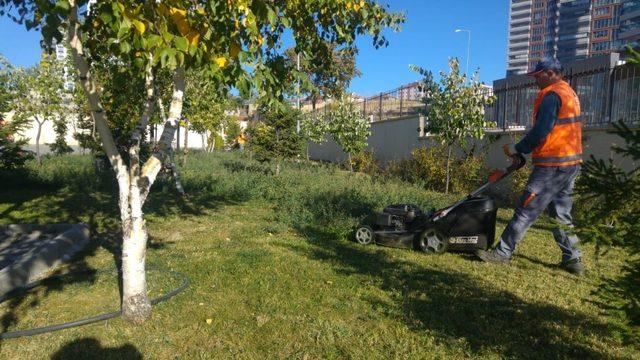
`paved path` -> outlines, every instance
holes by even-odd
[[[15,288],[20,287],[45,276],[53,269],[69,259],[89,243],[89,228],[83,224],[58,224],[54,225],[11,225],[0,227],[0,297]]]

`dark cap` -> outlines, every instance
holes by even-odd
[[[535,69],[527,73],[527,75],[532,76],[544,71],[552,70],[558,73],[562,72],[563,68],[561,62],[556,59],[552,57],[548,56],[537,63]]]

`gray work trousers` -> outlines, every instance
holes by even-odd
[[[552,230],[556,242],[561,249],[563,262],[581,257],[581,253],[578,247],[579,239],[570,229],[573,227],[571,213],[573,202],[572,196],[575,180],[581,169],[579,165],[560,167],[550,167],[536,166],[530,176],[524,192],[516,208],[515,213],[505,229],[495,250],[498,255],[508,258],[512,256],[516,246],[523,238],[525,233],[546,208],[549,214],[560,226]]]

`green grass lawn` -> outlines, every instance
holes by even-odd
[[[349,240],[350,232],[371,209],[378,210],[387,203],[412,202],[426,208],[444,206],[457,197],[427,192],[402,182],[377,180],[361,174],[349,174],[330,167],[289,164],[278,178],[268,168],[236,154],[192,155],[182,173],[188,200],[178,199],[168,182],[157,183],[145,211],[151,240],[148,255],[150,296],[155,296],[176,287],[180,280],[166,276],[159,268],[175,270],[190,278],[190,287],[180,295],[155,307],[151,319],[141,327],[130,326],[119,319],[28,338],[5,340],[0,343],[0,359],[76,358],[151,359],[271,358],[327,359],[450,358],[640,358],[638,348],[624,342],[624,319],[604,310],[607,306],[596,293],[604,280],[621,276],[626,255],[616,248],[595,260],[593,246],[584,245],[588,276],[579,278],[554,268],[560,255],[544,219],[530,231],[510,266],[483,264],[464,254],[430,256],[415,252],[371,246],[365,248]],[[59,272],[82,272],[32,290],[28,295],[0,304],[0,324],[4,332],[63,322],[119,308],[117,274],[114,269],[119,254],[115,184],[107,177],[95,177],[88,157],[73,156],[47,160],[38,172],[1,174],[0,223],[88,222],[95,231],[95,245]],[[512,211],[500,210],[498,232],[502,230]]]

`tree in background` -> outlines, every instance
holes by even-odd
[[[301,132],[306,141],[306,157],[309,162],[309,146],[308,142],[312,142],[318,145],[325,143],[330,130],[329,123],[323,116],[314,116],[313,115],[304,116],[301,122]]]
[[[118,183],[120,212],[123,238],[122,257],[122,316],[127,322],[142,323],[150,316],[151,306],[147,293],[145,266],[147,233],[142,207],[170,149],[182,112],[185,87],[185,70],[207,70],[207,75],[225,87],[235,86],[242,94],[249,94],[254,88],[259,98],[271,103],[282,99],[291,70],[281,52],[283,33],[291,34],[298,52],[318,55],[319,44],[324,40],[338,46],[354,47],[356,35],[372,35],[375,47],[387,45],[381,30],[388,27],[396,29],[404,19],[403,15],[389,13],[386,8],[370,0],[321,0],[310,2],[275,0],[193,2],[184,0],[150,2],[105,0],[95,3],[90,14],[81,13],[86,0],[58,0],[54,3],[31,0],[0,0],[0,15],[6,14],[30,28],[41,28],[44,42],[50,44],[53,38],[62,39],[60,28],[64,24],[79,80],[86,93],[103,149],[110,161]],[[144,105],[139,112],[127,148],[127,162],[114,140],[114,134],[123,129],[109,126],[117,121],[101,102],[101,88],[94,75],[94,61],[110,59],[132,77],[144,78]],[[171,71],[173,89],[168,118],[155,150],[146,162],[140,162],[140,145],[151,116],[155,100],[154,79],[159,69]],[[330,62],[326,58],[318,61]]]
[[[206,144],[206,151],[210,152],[217,147],[216,141],[217,135],[227,119],[226,111],[229,106],[229,102],[224,90],[218,88],[219,84],[209,78],[202,72],[188,72],[187,79],[184,110],[184,116],[189,122],[192,129],[201,135],[203,144]]]
[[[14,94],[11,88],[13,86],[11,77],[13,68],[9,62],[5,57],[0,54],[0,114],[8,113],[11,109],[11,105]]]
[[[29,119],[14,118],[9,122],[3,117],[12,110],[12,104],[16,96],[14,70],[8,61],[0,54],[0,169],[14,169],[23,166],[26,161],[33,157],[30,152],[23,150],[27,143],[27,139],[16,140],[17,135],[28,127],[29,123]]]
[[[303,139],[296,131],[297,123],[301,116],[300,111],[292,107],[289,103],[283,102],[284,103],[267,106],[263,106],[260,111],[263,115],[263,120],[251,125],[247,130],[249,137],[248,149],[254,153],[257,160],[265,162],[266,161],[275,160],[276,164],[275,174],[279,175],[283,160],[293,158],[297,156],[301,153],[303,145]]]
[[[357,69],[356,64],[357,49],[353,47],[347,47],[339,48],[327,41],[323,41],[318,48],[322,55],[301,53],[299,57],[300,59],[300,72],[296,72],[296,76],[300,78],[301,86],[300,91],[309,95],[312,105],[314,110],[318,101],[323,98],[330,98],[339,99],[344,93],[353,78],[361,75],[361,72]],[[297,68],[298,54],[295,48],[290,48],[285,51],[291,67]],[[293,94],[295,89],[289,89]],[[322,60],[327,58],[327,62]]]
[[[353,167],[352,156],[360,153],[364,151],[367,145],[366,139],[371,135],[371,125],[368,119],[366,119],[349,99],[343,96],[340,100],[337,105],[333,107],[328,114],[328,127],[329,133],[344,152],[348,154],[348,163],[350,171],[353,171]]]
[[[449,192],[450,182],[450,171],[453,149],[459,147],[464,148],[470,139],[479,139],[484,136],[486,128],[494,125],[490,122],[486,121],[484,115],[485,106],[490,105],[494,99],[485,95],[482,85],[478,80],[478,71],[470,79],[460,74],[459,63],[458,59],[454,58],[449,61],[450,73],[440,72],[441,79],[439,83],[434,81],[432,72],[413,65],[409,67],[423,76],[420,87],[425,94],[423,100],[427,108],[426,112],[427,122],[425,131],[433,135],[447,150],[445,194]]]
[[[16,111],[14,117],[20,121],[30,120],[35,121],[37,125],[36,144],[36,157],[39,165],[41,162],[40,139],[43,125],[47,122],[52,121],[64,121],[62,118],[66,115],[63,103],[64,84],[62,64],[55,59],[54,55],[43,53],[41,60],[37,66],[27,69],[20,69],[16,70],[17,82],[15,91],[17,92],[12,108]]]
[[[62,117],[56,118],[53,122],[54,127],[54,131],[56,135],[54,143],[48,144],[51,152],[57,155],[62,155],[74,152],[72,148],[68,145],[66,141],[66,135],[68,131],[68,120],[64,117],[68,114],[64,114]]]
[[[224,128],[226,139],[227,144],[235,144],[236,140],[242,133],[242,129],[239,120],[236,116],[229,116],[224,123]]]
[[[101,151],[101,144],[97,134],[95,125],[88,106],[87,97],[81,85],[76,79],[74,88],[71,93],[71,99],[69,107],[69,112],[71,116],[75,116],[76,130],[73,135],[82,150],[89,150],[93,155]]]

